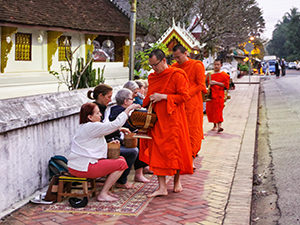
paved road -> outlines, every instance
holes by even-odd
[[[300,224],[300,156],[300,81],[300,71],[292,70],[288,70],[286,76],[276,79],[275,76],[267,77],[262,83],[262,87],[265,93],[265,105],[267,113],[267,123],[269,131],[269,143],[273,160],[273,164],[275,181],[278,192],[278,204],[281,215],[278,223],[283,225],[292,224]]]

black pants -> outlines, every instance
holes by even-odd
[[[127,163],[128,167],[123,173],[119,179],[118,179],[117,183],[122,184],[126,184],[127,182],[127,177],[129,174],[132,166],[135,162],[137,158],[138,154],[138,148],[127,148],[123,146],[121,146],[120,149],[120,155],[124,157]]]

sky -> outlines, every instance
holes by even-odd
[[[298,11],[300,11],[300,0],[257,0],[258,3],[263,12],[263,16],[265,20],[265,30],[262,36],[264,38],[272,39],[272,33],[275,28],[275,26],[279,20],[281,20],[285,13],[290,11],[290,9],[294,7],[298,8]]]

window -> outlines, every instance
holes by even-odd
[[[15,37],[16,41],[15,48],[15,60],[20,61],[31,61],[31,44],[32,46],[31,37],[32,39],[31,34],[20,33],[16,33]]]
[[[66,58],[66,51],[69,55],[70,58],[71,48],[71,36],[61,36],[60,38],[59,36],[58,43],[58,47],[59,61],[64,61],[68,60]],[[67,40],[67,44],[66,42]]]

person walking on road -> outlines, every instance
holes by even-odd
[[[279,64],[278,60],[276,60],[275,65],[275,73],[277,78],[279,78],[280,75]]]
[[[183,46],[179,44],[173,48],[173,57],[177,62],[171,66],[182,69],[186,72],[189,82],[189,93],[191,98],[186,104],[186,112],[191,143],[192,151],[193,158],[195,158],[200,150],[203,137],[203,105],[202,92],[206,93],[205,76],[205,70],[204,66],[202,62],[198,60],[189,59],[187,50]]]
[[[172,67],[168,67],[164,53],[161,49],[156,49],[151,52],[149,56],[149,63],[155,72],[149,75],[148,80],[149,81],[148,92],[143,102],[143,107],[147,107],[152,102],[154,110],[157,116],[157,120],[154,126],[148,134],[153,138],[150,140],[142,140],[140,147],[140,159],[149,165],[154,174],[158,176],[159,185],[159,189],[147,196],[150,197],[163,196],[168,195],[166,180],[166,176],[174,176],[174,186],[173,190],[175,193],[183,190],[180,180],[180,174],[193,174],[193,161],[187,121],[185,109],[185,103],[189,100],[188,79],[186,73],[180,69]]]
[[[281,72],[282,76],[285,76],[286,74],[286,70],[285,61],[283,58],[281,61]]]
[[[229,81],[230,77],[225,72],[221,71],[222,63],[221,59],[216,59],[214,62],[214,74],[211,74],[210,80],[208,82],[211,86],[211,101],[206,102],[206,110],[208,121],[214,124],[213,128],[211,129],[214,131],[218,131],[218,133],[222,132],[223,130],[222,126],[223,119],[224,97],[225,97],[224,90],[229,88]]]
[[[265,71],[266,75],[271,75],[270,71],[270,67],[269,62],[266,62],[266,73]]]

